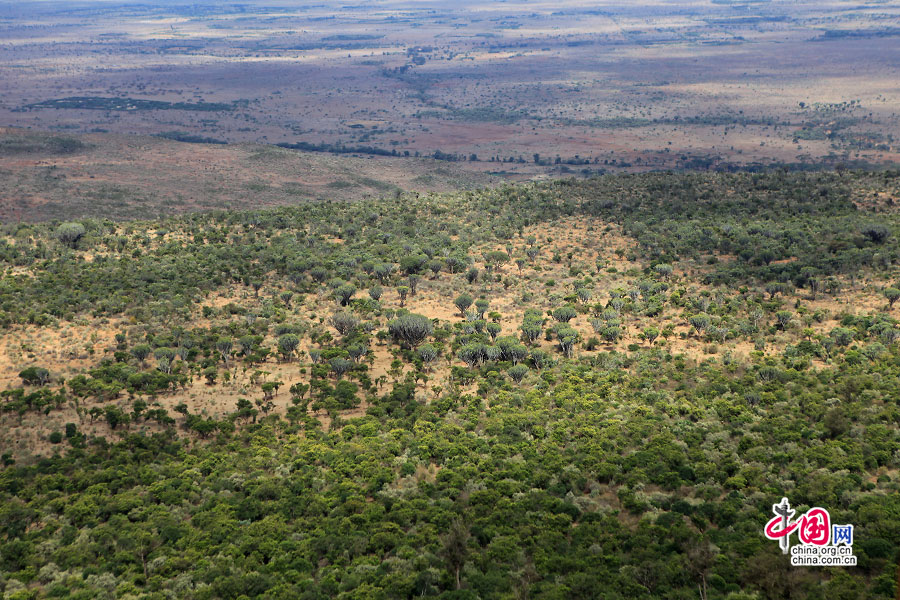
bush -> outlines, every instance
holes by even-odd
[[[81,223],[75,222],[67,222],[60,225],[56,231],[56,236],[59,241],[70,248],[76,248],[79,240],[84,236],[86,232],[85,228]]]
[[[473,298],[469,294],[463,293],[455,298],[454,304],[459,311],[461,316],[465,316],[467,309],[471,306],[473,302]]]
[[[355,286],[348,284],[344,284],[335,289],[335,296],[339,301],[341,306],[345,306],[349,303],[353,296],[357,292]]]
[[[569,321],[577,316],[577,311],[573,307],[569,306],[564,306],[553,310],[552,315],[555,320],[559,322],[568,323]]]
[[[433,325],[430,319],[422,315],[407,313],[389,322],[388,329],[391,335],[396,339],[401,341],[411,348],[414,348],[426,339],[433,331]]]
[[[438,355],[438,351],[436,347],[430,344],[426,344],[418,348],[418,355],[427,366],[436,359]]]
[[[529,372],[529,368],[526,366],[521,364],[517,364],[509,369],[508,372],[509,376],[517,383],[521,382],[521,381],[527,374]]]
[[[354,314],[344,311],[334,314],[331,318],[331,323],[340,334],[345,337],[354,331],[359,325],[360,321]]]
[[[44,386],[50,379],[50,373],[48,369],[41,367],[32,366],[20,371],[19,376],[26,385],[35,385]]]

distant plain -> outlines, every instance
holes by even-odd
[[[460,163],[468,171],[515,177],[624,170],[715,168],[778,164],[886,163],[898,160],[900,80],[900,6],[893,2],[748,2],[717,0],[631,4],[607,2],[370,2],[360,5],[273,2],[214,5],[25,2],[0,4],[0,125],[65,132],[161,135],[194,142],[246,142],[296,145],[307,150],[364,155],[427,156]]]

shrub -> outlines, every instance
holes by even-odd
[[[60,225],[57,229],[55,233],[58,240],[65,245],[73,249],[77,247],[77,243],[86,233],[85,227],[81,223],[75,222],[67,222]]]
[[[22,379],[23,383],[30,385],[35,385],[44,386],[50,379],[50,373],[48,369],[41,367],[31,366],[19,372],[18,376]]]
[[[341,335],[345,337],[354,331],[359,326],[360,320],[356,316],[349,312],[345,311],[341,311],[333,315],[330,320],[331,324]]]
[[[529,372],[529,368],[526,366],[521,364],[517,364],[509,369],[508,372],[509,376],[517,383],[521,382],[521,381],[527,374]]]
[[[287,333],[278,338],[278,348],[280,353],[284,356],[286,360],[289,360],[299,345],[300,341],[299,337],[295,334],[291,333]]]
[[[559,322],[566,323],[577,316],[577,312],[573,307],[569,306],[564,306],[553,310],[552,315],[555,320]]]
[[[422,360],[425,365],[429,365],[436,359],[438,355],[438,351],[436,347],[430,344],[425,344],[418,348],[418,355]]]
[[[340,301],[341,306],[345,306],[349,303],[353,296],[356,292],[356,288],[351,284],[344,284],[335,289],[335,297]]]
[[[464,293],[457,296],[454,301],[454,304],[460,312],[460,315],[464,317],[467,309],[471,306],[473,302],[473,298],[468,294]]]
[[[394,338],[403,342],[413,349],[426,339],[433,331],[433,325],[430,319],[422,315],[407,313],[389,322],[388,327],[389,332]]]

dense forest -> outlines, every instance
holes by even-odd
[[[900,297],[900,171],[770,172],[757,173],[643,174],[522,184],[446,195],[397,194],[389,198],[252,211],[190,214],[157,221],[80,220],[0,225],[0,346],[7,353],[0,402],[0,589],[6,598],[380,598],[893,599],[897,595],[900,508],[900,338],[895,303]],[[856,567],[796,568],[762,532],[774,504],[785,495],[798,510],[825,506],[836,523],[854,523]]]

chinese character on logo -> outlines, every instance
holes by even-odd
[[[802,543],[823,546],[828,544],[830,540],[831,529],[830,522],[830,516],[827,510],[820,508],[813,508],[801,517],[799,533],[799,536]]]
[[[838,525],[833,525],[832,544],[837,545],[842,543],[849,546],[853,544],[853,525]]]
[[[773,540],[778,540],[781,548],[784,554],[788,553],[790,545],[789,536],[799,526],[799,522],[790,522],[796,511],[791,509],[787,498],[782,498],[781,502],[772,506],[773,513],[777,516],[770,520],[767,524],[764,531],[767,538]]]
[[[801,543],[821,546],[828,545],[831,539],[831,529],[830,516],[827,510],[815,507],[806,512],[799,520],[792,520],[796,511],[790,508],[787,498],[782,498],[781,503],[773,505],[772,510],[776,516],[769,521],[765,528],[765,534],[767,538],[779,541],[779,545],[785,555],[789,552],[790,544],[790,536],[794,531],[798,531]],[[852,540],[852,530],[849,534],[842,531],[842,536],[850,535]]]

